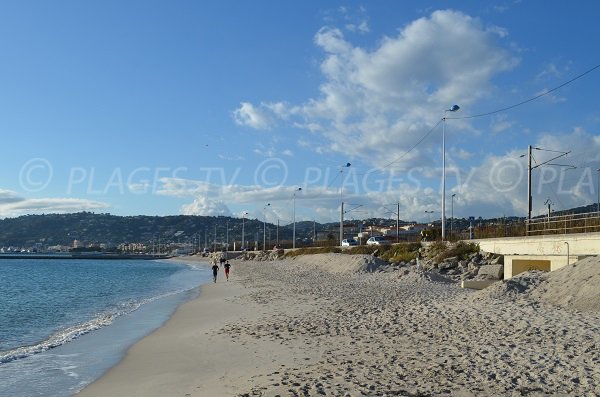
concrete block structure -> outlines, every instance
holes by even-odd
[[[504,255],[504,279],[508,279],[527,270],[535,270],[552,271],[573,263],[587,256],[593,256],[600,255],[600,233],[581,233],[579,234],[547,235],[543,236],[501,238],[471,240],[478,243],[482,251]]]

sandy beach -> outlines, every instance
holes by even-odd
[[[217,284],[202,285],[200,297],[181,306],[165,325],[133,346],[121,363],[81,392],[81,396],[382,396],[454,395],[463,396],[496,395],[600,395],[600,319],[597,286],[600,282],[599,261],[595,260],[548,274],[527,274],[479,291],[463,290],[457,284],[436,275],[407,268],[378,271],[378,262],[364,255],[321,254],[269,262],[234,261],[230,281],[226,282],[221,271]],[[561,289],[562,280],[579,278],[580,289]]]

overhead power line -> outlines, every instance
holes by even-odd
[[[533,101],[549,94],[563,87],[568,85],[590,73],[600,68],[600,63],[590,69],[567,81],[551,89],[533,97],[513,105],[489,112],[474,115],[458,117],[445,117],[446,120],[451,120],[470,119],[488,116],[509,110]],[[368,175],[375,172],[379,172],[398,162],[411,152],[427,138],[439,125],[443,121],[443,117],[416,143],[409,149],[397,158],[393,160],[381,167],[367,172],[363,175]],[[328,187],[331,186],[337,177],[330,183]],[[535,149],[542,150],[537,148]]]
[[[423,137],[409,149],[401,155],[383,166],[373,170],[365,172],[365,176],[374,173],[372,172],[377,172],[382,171],[391,165],[401,160],[405,157],[424,141],[437,127],[443,121],[440,119]]]
[[[600,63],[592,68],[569,80],[556,87],[553,88],[540,94],[528,99],[513,105],[503,108],[489,112],[473,115],[458,117],[448,117],[445,119],[452,119],[456,120],[465,119],[470,119],[482,117],[491,115],[506,111],[536,100],[553,92],[565,86],[570,84],[599,68],[600,68]]]

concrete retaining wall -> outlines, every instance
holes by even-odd
[[[478,243],[482,251],[506,255],[567,255],[567,245],[565,242],[569,243],[569,254],[574,255],[600,255],[600,233],[582,233],[580,234],[552,235],[542,236],[500,238],[472,240],[470,241]]]

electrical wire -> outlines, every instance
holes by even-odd
[[[600,64],[599,64],[573,78],[572,79],[538,95],[513,105],[503,108],[489,112],[473,115],[458,117],[446,117],[446,119],[451,119],[456,120],[477,118],[491,115],[506,111],[536,100],[553,92],[565,86],[570,84],[599,68],[600,68]]]
[[[326,188],[327,189],[329,189],[337,179],[338,177],[342,172],[341,169],[336,175],[334,179],[330,182]]]
[[[397,158],[391,161],[383,166],[378,168],[374,170],[368,171],[368,172],[364,174],[367,175],[371,173],[378,172],[382,171],[402,159],[412,151],[428,137],[440,124],[444,120],[440,119],[419,141]]]

